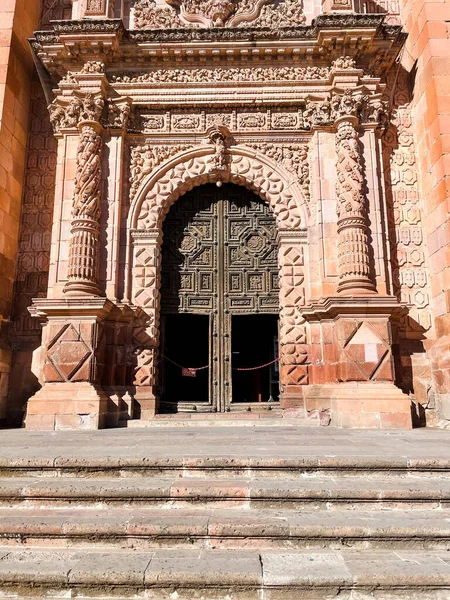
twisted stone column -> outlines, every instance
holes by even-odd
[[[335,123],[336,130],[337,179],[336,190],[337,195],[338,235],[339,278],[338,293],[350,295],[365,294],[376,291],[370,272],[366,200],[363,193],[363,178],[359,142],[357,128],[359,119],[353,115],[346,115],[338,118]]]
[[[100,227],[99,223],[100,213],[102,170],[101,166],[103,142],[100,132],[101,128],[99,122],[83,121],[79,124],[80,136],[77,158],[77,165],[73,205],[71,235],[68,265],[68,281],[63,291],[69,295],[102,295],[99,286],[99,241]]]

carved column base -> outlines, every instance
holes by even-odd
[[[399,304],[396,298],[375,296],[366,298],[338,297],[324,298],[305,307],[302,314],[310,324],[310,346],[309,385],[303,389],[306,413],[328,413],[332,426],[353,428],[412,428],[411,399],[393,384],[395,378],[392,351],[392,322],[407,311],[407,307]]]
[[[364,279],[359,280],[355,279],[351,282],[342,282],[338,284],[337,291],[340,295],[349,297],[350,296],[354,297],[365,296],[372,296],[377,294],[376,288],[373,283]]]
[[[70,248],[69,253],[68,280],[64,288],[64,293],[69,296],[101,296],[102,294],[98,285],[99,253],[99,238],[100,230],[97,222],[89,218],[76,218],[72,223]]]
[[[29,313],[41,320],[44,325],[41,361],[44,382],[42,387],[28,402],[26,416],[24,422],[25,428],[37,430],[70,429],[96,429],[104,427],[108,409],[108,399],[101,386],[105,364],[105,351],[107,343],[104,324],[116,307],[108,300],[100,298],[66,298],[62,299],[35,299]]]
[[[42,431],[47,430],[74,430],[83,429],[94,430],[102,428],[106,425],[106,418],[108,410],[108,398],[101,388],[87,382],[66,383],[48,383],[32,397],[28,400],[26,416],[24,420],[25,429]]]

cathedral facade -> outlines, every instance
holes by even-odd
[[[97,428],[124,425],[129,419],[149,420],[166,413],[251,413],[265,411],[340,427],[401,428],[450,421],[449,376],[449,226],[448,97],[444,83],[450,77],[449,41],[442,14],[433,14],[427,2],[332,0],[46,0],[32,15],[19,0],[12,11],[10,48],[6,60],[2,127],[3,147],[8,148],[8,131],[13,129],[9,163],[6,150],[1,171],[6,209],[2,212],[3,262],[0,416],[7,422],[31,429]]]

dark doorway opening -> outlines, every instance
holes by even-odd
[[[251,368],[267,364],[278,358],[278,315],[266,314],[257,315],[232,315],[232,403],[251,403],[274,402],[279,401],[279,366],[277,362],[260,369],[250,370],[235,370],[241,368]]]
[[[209,316],[194,314],[169,314],[162,317],[162,384],[161,397],[165,412],[176,412],[185,404],[209,403],[209,368],[194,370],[209,365]]]

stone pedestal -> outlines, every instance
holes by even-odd
[[[394,297],[335,297],[323,299],[304,308],[303,314],[310,324],[311,351],[310,377],[310,385],[304,388],[305,410],[309,412],[329,413],[332,425],[342,427],[384,428],[410,428],[412,424],[410,398],[394,385],[391,320],[406,311],[406,307],[399,305]]]
[[[48,299],[35,299],[30,310],[31,314],[44,322],[43,343],[41,360],[43,373],[44,385],[28,402],[24,424],[27,429],[49,430],[60,429],[96,429],[104,427],[108,409],[108,399],[101,386],[105,362],[106,339],[104,334],[105,322],[114,307],[110,301],[99,297],[84,298]]]

